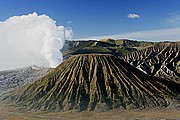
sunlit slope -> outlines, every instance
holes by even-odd
[[[150,75],[151,75],[164,78],[180,83],[180,42],[161,42],[163,43],[159,43],[151,47],[131,53],[125,55],[121,57],[121,59],[131,64],[141,70]]]
[[[148,76],[130,65],[112,55],[90,54],[88,55],[77,55],[73,56],[66,60],[56,68],[49,73],[49,74],[33,83],[13,93],[12,96],[4,98],[7,100],[9,100],[22,107],[29,108],[44,110],[57,111],[77,110],[79,111],[86,110],[105,111],[118,108],[123,109],[139,108],[154,107],[159,106],[166,107],[172,104],[179,94],[180,92],[180,85],[176,83],[167,81],[163,79]]]

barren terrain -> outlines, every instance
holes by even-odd
[[[137,110],[139,109],[129,110],[115,110],[107,112],[91,112],[87,111],[79,112],[75,112],[71,111],[67,112],[54,112],[48,113],[50,112],[34,111],[26,111],[15,108],[11,106],[6,106],[0,105],[0,120],[94,120],[92,119],[97,120],[180,120],[180,109],[161,109],[157,108],[151,109]]]

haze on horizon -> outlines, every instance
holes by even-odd
[[[158,0],[160,1],[154,0],[148,1],[140,0],[136,1],[128,0],[108,0],[104,1],[86,0],[87,1],[79,0],[61,0],[63,1],[55,0],[51,1],[37,0],[26,1],[20,0],[13,1],[11,0],[7,0],[0,3],[0,25],[5,26],[4,22],[10,19],[19,16],[27,16],[35,12],[38,16],[45,16],[47,21],[42,25],[41,22],[43,21],[30,21],[25,24],[21,24],[21,19],[16,24],[12,20],[13,25],[9,27],[6,27],[7,33],[1,26],[0,43],[1,48],[0,49],[0,70],[14,68],[29,65],[36,64],[34,65],[48,66],[47,59],[52,60],[54,65],[48,65],[51,66],[55,66],[62,61],[62,57],[56,57],[62,54],[56,51],[56,50],[61,48],[65,39],[71,39],[72,35],[75,40],[79,39],[83,40],[92,39],[101,39],[105,37],[115,38],[113,39],[123,38],[152,41],[161,41],[165,40],[178,41],[180,40],[180,7],[179,9],[180,1],[178,0],[170,1]],[[44,33],[38,31],[39,29],[42,30],[42,26],[44,26],[49,33],[52,33],[50,38],[58,40],[58,44],[51,42],[52,44],[60,45],[54,50],[50,49],[53,47],[46,46],[50,52],[50,56],[41,56],[43,47],[41,45],[42,37]],[[26,31],[31,31],[31,25],[35,29],[33,34],[28,34],[29,36],[28,40],[27,37],[25,37],[19,41],[19,36],[24,36],[23,29]],[[20,51],[18,55],[11,49],[12,45],[11,43],[19,43],[14,46]],[[33,44],[35,46],[31,46],[25,53],[21,51]],[[35,33],[40,34],[42,33],[41,37],[38,38]],[[33,38],[36,37],[36,40],[30,40],[29,38]],[[10,28],[16,28],[17,30],[13,31],[14,30]],[[60,25],[62,30],[58,30]],[[32,50],[33,47],[37,49],[32,51]],[[22,49],[19,49],[20,46],[23,46]],[[33,54],[31,58],[29,53]],[[40,48],[35,45],[40,45]],[[48,26],[51,24],[53,27]],[[29,27],[26,29],[27,24]],[[45,24],[50,22],[50,24]],[[21,58],[26,58],[24,60]],[[43,61],[43,64],[40,62]],[[24,22],[24,18],[22,21]]]

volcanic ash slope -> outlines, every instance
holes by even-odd
[[[30,66],[28,67],[21,68],[10,70],[0,71],[0,95],[16,90],[28,84],[31,84],[32,83],[36,80],[46,75],[51,69],[49,68],[43,68],[34,66]]]
[[[140,70],[148,74],[149,75],[151,75],[167,79],[171,81],[176,81],[174,82],[180,83],[180,42],[160,42],[162,43],[157,43],[157,44],[151,47],[131,53],[125,55],[121,57],[121,59],[131,64]]]
[[[54,69],[44,77],[43,77],[32,84],[20,89],[12,94],[12,96],[4,98],[15,103],[15,104],[28,109],[34,109],[54,111],[63,111],[74,110],[81,111],[85,110],[96,111],[106,111],[119,108],[120,109],[143,108],[150,108],[158,106],[165,107],[169,106],[175,102],[179,102],[175,99],[180,95],[180,85],[176,83],[164,80],[164,79],[154,77],[150,77],[147,75],[121,60],[111,55],[102,55],[91,54],[87,55],[77,55],[73,56],[66,60],[56,68]]]

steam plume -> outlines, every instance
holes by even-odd
[[[49,16],[45,15],[38,15],[38,14],[34,12],[33,14],[24,15],[20,16],[15,16],[11,17],[3,22],[0,22],[0,69],[14,68],[17,67],[31,65],[36,65],[48,67],[48,66],[53,67],[55,67],[63,61],[63,56],[61,52],[59,51],[63,46],[65,40],[67,39],[71,39],[73,34],[71,28],[66,28],[63,26],[57,26],[55,21],[50,18]]]

